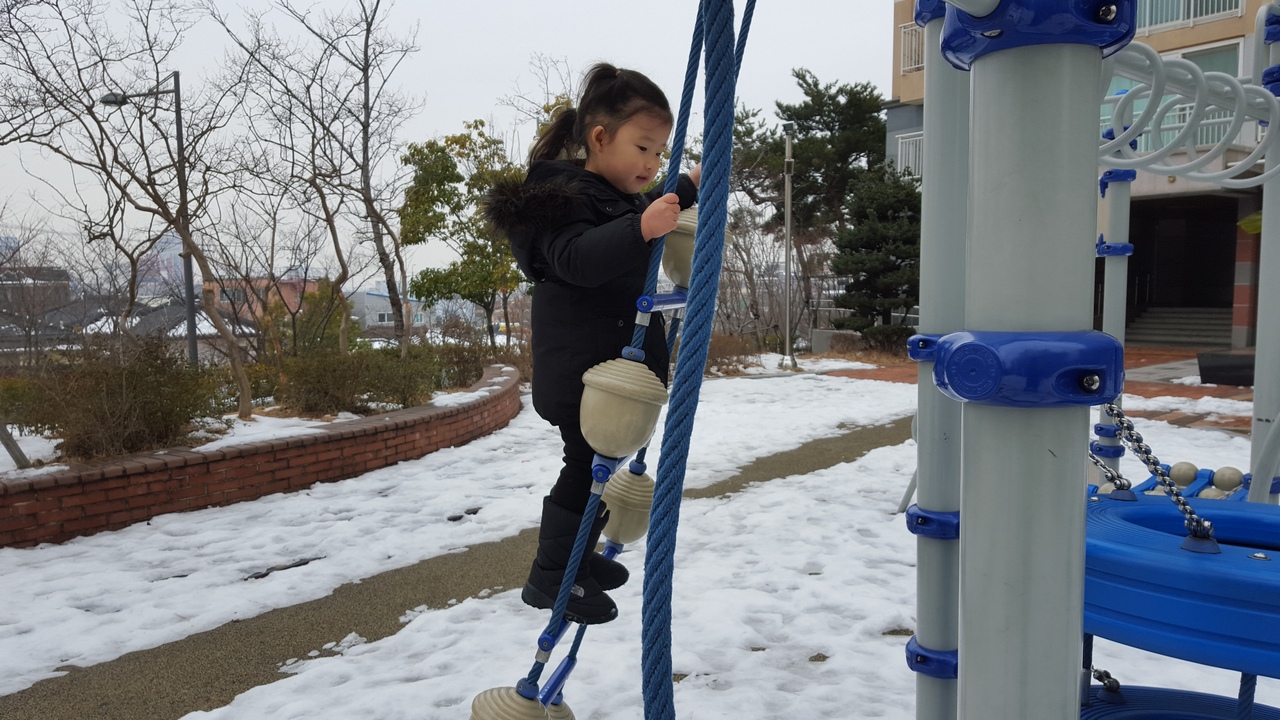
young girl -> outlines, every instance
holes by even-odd
[[[590,68],[578,106],[558,113],[531,150],[527,179],[495,186],[484,208],[487,219],[508,238],[521,271],[532,281],[533,405],[540,416],[559,428],[564,444],[564,466],[550,494],[544,499],[538,551],[521,598],[541,610],[553,607],[590,494],[593,452],[578,426],[583,373],[599,363],[617,358],[632,339],[638,297],[643,294],[653,241],[675,229],[679,211],[695,204],[700,167],[680,179],[677,192],[662,195],[660,190],[640,194],[658,175],[674,119],[665,94],[641,73],[602,63]],[[593,551],[609,514],[601,502],[565,615],[579,623],[603,623],[617,617],[616,605],[604,591],[621,586],[629,577],[624,566]],[[655,313],[644,340],[645,363],[666,384],[669,359],[662,316]]]

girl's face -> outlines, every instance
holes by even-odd
[[[602,176],[616,188],[625,193],[632,194],[640,192],[656,177],[662,165],[661,153],[666,149],[666,142],[672,131],[671,123],[652,114],[640,113],[627,121],[611,136],[599,125],[592,128],[588,135],[589,150],[585,168]]]

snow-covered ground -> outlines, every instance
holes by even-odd
[[[542,497],[558,469],[557,436],[527,407],[506,429],[477,441],[349,480],[226,507],[158,517],[148,524],[34,549],[0,549],[0,694],[11,693],[58,673],[55,667],[102,662],[279,607],[324,596],[339,585],[535,526]],[[681,718],[914,717],[914,677],[904,663],[902,632],[914,628],[915,540],[894,512],[914,468],[914,445],[909,442],[873,451],[856,462],[752,486],[732,496],[683,502],[673,595],[674,672],[688,676],[676,685],[676,705]],[[400,633],[376,642],[333,637],[340,655],[293,662],[278,682],[246,692],[225,708],[187,717],[226,720],[465,717],[472,697],[488,687],[511,685],[527,673],[546,614],[524,606],[514,590],[479,599],[460,598],[450,609],[408,613]],[[685,485],[705,488],[753,460],[840,432],[840,426],[887,423],[915,410],[915,386],[809,374],[709,380],[703,387]],[[590,630],[565,695],[579,718],[636,718],[642,714],[639,646],[642,542],[621,557],[637,579],[613,593],[623,611],[618,621]],[[1095,661],[1127,683],[1180,687],[1234,696],[1239,677],[1099,641]],[[1247,466],[1250,442],[1224,433],[1139,421],[1145,438],[1166,461],[1188,460],[1204,467]],[[1280,681],[1260,680],[1259,701],[1280,706]],[[254,572],[302,560],[308,564],[245,582]],[[1132,478],[1144,477],[1138,462],[1127,458],[1122,469]],[[476,506],[481,511],[452,523],[447,517]],[[1126,406],[1136,409],[1144,400],[1126,397]]]

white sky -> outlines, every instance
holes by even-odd
[[[540,502],[559,469],[558,434],[532,412],[526,396],[524,411],[498,433],[349,480],[238,504],[158,517],[122,530],[28,549],[0,549],[0,692],[13,693],[68,666],[104,662],[282,607],[322,597],[341,585],[478,543],[500,539],[537,525]],[[682,502],[673,593],[673,671],[690,676],[676,686],[678,715],[693,718],[914,718],[914,677],[903,660],[905,638],[886,631],[915,628],[916,542],[895,510],[915,467],[915,444],[907,442],[825,470],[761,483],[729,496]],[[187,720],[410,720],[464,717],[473,696],[487,688],[511,685],[527,673],[547,614],[521,604],[518,589],[506,589],[439,610],[406,611],[399,633],[372,643],[339,631],[326,645],[285,666],[277,681],[246,692],[225,708],[190,714]],[[917,403],[915,385],[803,374],[762,378],[709,379],[704,383],[691,442],[686,487],[708,487],[758,458],[838,434],[842,425],[875,425],[911,415]],[[619,620],[589,631],[565,695],[578,717],[605,720],[641,717],[640,620],[644,540],[621,555],[634,579],[612,594],[621,607]],[[1126,684],[1188,689],[1234,698],[1240,676],[1098,641],[1094,662]],[[1249,439],[1140,419],[1140,430],[1161,455],[1207,467],[1248,466]],[[1125,408],[1250,414],[1251,404],[1125,395]],[[237,424],[234,434],[247,441],[307,431],[295,423]],[[1260,678],[1257,700],[1280,705],[1280,680]],[[315,561],[247,582],[248,575],[308,558]],[[1135,481],[1146,475],[1131,455],[1120,469]],[[838,364],[801,358],[802,368],[815,371]],[[481,510],[454,523],[447,517],[476,506]],[[1197,510],[1212,519],[1212,501],[1197,501]],[[763,368],[776,368],[778,355],[764,355]],[[661,424],[652,446],[661,447]]]
[[[419,53],[397,74],[404,89],[425,99],[423,112],[407,126],[403,141],[420,141],[461,131],[463,122],[477,118],[492,119],[501,130],[515,123],[515,113],[497,102],[519,89],[532,92],[540,89],[528,66],[535,53],[567,61],[576,81],[591,63],[603,60],[644,72],[665,89],[674,108],[678,103],[697,5],[694,0],[649,0],[643,3],[593,0],[482,0],[471,2],[401,0],[390,10],[396,26],[419,25]],[[823,82],[871,82],[888,96],[892,62],[892,0],[811,0],[801,3],[764,0],[757,5],[739,83],[738,98],[749,107],[763,109],[765,119],[774,120],[774,101],[799,102],[802,98],[790,70],[807,67]],[[50,202],[47,191],[31,198],[38,185],[20,171],[14,149],[0,149],[0,204],[6,201],[17,218]],[[219,29],[211,25],[193,33],[181,67],[184,87],[194,87],[220,57]],[[58,171],[27,152],[22,156],[29,166],[51,176]],[[445,255],[417,251],[418,265],[437,264]],[[700,134],[700,89],[691,131]],[[745,0],[735,0],[739,21]],[[339,7],[340,3],[330,0],[316,5]]]

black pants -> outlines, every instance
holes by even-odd
[[[564,465],[550,495],[553,502],[563,508],[580,514],[585,510],[589,497],[592,484],[591,470],[595,452],[584,438],[579,423],[574,422],[558,425],[564,444]]]

